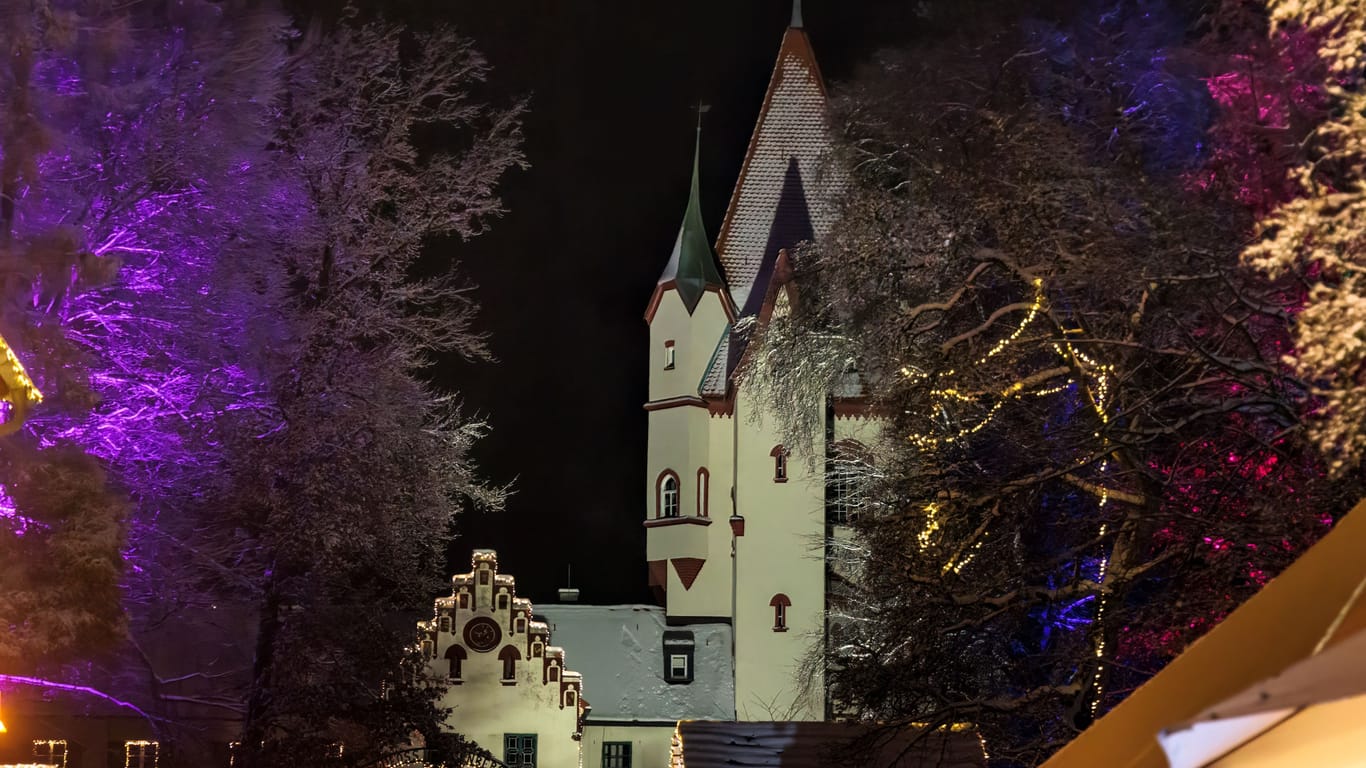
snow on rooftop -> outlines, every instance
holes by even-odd
[[[583,676],[583,697],[593,705],[588,721],[676,721],[682,719],[712,719],[729,720],[734,718],[734,676],[731,656],[732,628],[725,623],[706,623],[667,627],[663,608],[643,605],[598,606],[565,604],[537,605],[537,611],[550,625],[555,644],[565,649],[574,666]],[[665,630],[693,632],[694,639],[694,680],[689,684],[672,684],[665,681],[663,641]]]
[[[765,259],[779,248],[796,245],[790,242],[769,243],[776,215],[791,170],[795,170],[810,192],[817,181],[827,194],[839,185],[834,179],[820,179],[822,160],[830,145],[826,132],[826,96],[810,46],[801,30],[790,29],[784,39],[775,69],[716,247],[736,306],[747,307],[752,291],[761,298],[768,285],[758,285]],[[835,213],[823,194],[804,196],[808,215],[817,235],[827,232],[832,224]]]

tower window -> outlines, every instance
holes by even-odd
[[[661,475],[658,482],[657,505],[657,517],[675,518],[680,516],[679,486],[677,475],[671,470],[666,470]]]
[[[505,610],[508,608],[509,600],[507,593],[499,593],[497,600],[497,606],[499,610]]]
[[[675,367],[675,344],[674,340],[667,340],[664,344],[664,370],[673,370]]]
[[[775,483],[786,483],[788,478],[787,465],[788,451],[783,445],[777,445],[772,449],[770,454],[773,458],[774,462],[774,475],[773,479]]]
[[[791,600],[784,594],[780,593],[771,598],[770,605],[774,611],[774,621],[773,632],[786,632],[788,628],[787,625],[787,610],[791,605]]]
[[[707,517],[709,513],[708,505],[709,487],[709,470],[704,467],[698,468],[697,485],[697,509],[696,514],[700,517]]]

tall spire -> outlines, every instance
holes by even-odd
[[[704,105],[699,104],[699,115],[689,198],[678,236],[670,259],[659,280],[661,284],[672,280],[690,314],[696,307],[698,302],[708,286],[719,288],[725,286],[716,265],[716,259],[705,230],[700,203],[700,149],[701,113],[706,110]]]
[[[802,0],[793,0],[790,28],[803,28],[802,9]]]

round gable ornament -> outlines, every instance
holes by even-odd
[[[477,617],[468,622],[464,627],[463,636],[466,646],[477,652],[489,652],[498,646],[502,638],[502,629],[496,621],[488,617]]]

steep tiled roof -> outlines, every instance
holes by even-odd
[[[833,211],[822,195],[811,194],[820,180],[822,189],[830,187],[820,177],[822,159],[829,146],[826,130],[826,95],[822,78],[808,39],[803,29],[792,27],[785,33],[768,89],[716,246],[735,305],[747,308],[764,297],[770,266],[778,250],[827,231],[833,220]]]
[[[699,394],[704,397],[720,397],[725,395],[727,390],[727,381],[729,372],[728,355],[731,338],[731,326],[727,324],[709,362],[699,387]]]

